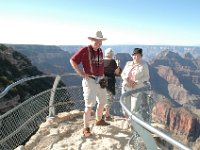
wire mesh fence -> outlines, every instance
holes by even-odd
[[[152,98],[150,94],[144,93],[140,93],[138,96],[138,101],[141,102],[141,103],[137,110],[134,112],[132,113],[136,115],[145,122],[151,125],[152,121],[152,114],[153,108],[155,104],[155,102]],[[129,141],[129,147],[130,145],[131,149],[138,150],[145,150],[147,149],[144,143],[144,141],[143,139],[134,128],[133,124],[132,127],[132,134],[133,134]]]
[[[0,117],[0,129],[1,127],[0,134],[0,149],[3,150],[11,150],[18,146],[19,145],[23,144],[30,136],[36,132],[40,124],[45,121],[46,117],[48,117],[49,111],[49,104],[50,94],[51,90],[47,90],[43,92],[30,98],[20,105],[8,112],[1,116]],[[83,110],[84,106],[84,101],[82,100],[81,93],[80,95],[78,94],[82,92],[82,87],[64,87],[56,90],[55,99],[54,103],[55,107],[56,113],[73,110],[74,109],[78,109]],[[75,101],[80,101],[78,102]]]
[[[0,116],[0,150],[12,150],[18,146],[25,143],[30,137],[32,135],[37,131],[41,123],[45,121],[46,117],[48,117],[49,113],[49,104],[51,89],[50,89],[41,93],[30,98],[10,111]],[[67,87],[57,88],[55,94],[54,105],[56,114],[62,112],[70,111],[76,109],[83,111],[84,109],[83,91],[81,86],[73,86]],[[111,107],[111,115],[121,115],[121,107],[119,101],[121,89],[117,88],[117,94],[114,99]]]
[[[51,94],[52,94],[52,89],[49,89],[38,94],[28,99],[13,109],[4,114],[0,116],[0,150],[12,150],[19,146],[24,144],[38,129],[41,123],[44,122],[49,115]],[[67,112],[76,109],[83,111],[84,109],[83,91],[81,86],[71,86],[67,87],[62,87],[56,88],[55,93],[54,101],[53,102],[53,106],[55,110],[55,114],[62,112]],[[121,88],[119,82],[116,85],[116,94],[113,98],[111,105],[111,109],[110,111],[111,115],[119,116],[124,115],[124,111],[122,110],[123,104],[122,106],[120,102],[121,94]],[[148,108],[142,106],[138,111],[142,116],[146,122],[150,123],[151,118],[152,102],[150,97],[148,103]],[[143,140],[137,132],[133,132],[132,140],[134,144],[134,149],[142,149],[141,144],[138,144]]]
[[[47,90],[33,97],[32,97],[20,105],[8,112],[1,116],[0,115],[1,128],[0,132],[1,132],[0,136],[1,138],[0,145],[0,149],[3,150],[8,150],[13,149],[20,144],[25,142],[26,139],[34,133],[37,129],[40,123],[44,121],[45,118],[48,114],[48,104],[50,92],[50,90]]]

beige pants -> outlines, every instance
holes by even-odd
[[[82,82],[83,91],[83,95],[85,102],[85,106],[88,107],[92,107],[96,104],[96,100],[99,104],[105,105],[106,103],[106,88],[102,89],[99,84],[96,84],[96,81],[94,79],[90,78],[86,79],[83,79]]]

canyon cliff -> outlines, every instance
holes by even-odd
[[[156,104],[153,111],[153,120],[158,123],[164,125],[165,129],[163,130],[167,131],[165,130],[169,131],[169,135],[170,134],[178,140],[179,140],[186,144],[191,143],[200,139],[199,137],[200,135],[200,117],[190,111],[186,108],[182,107],[176,107],[168,101],[167,100],[163,100],[156,103]]]

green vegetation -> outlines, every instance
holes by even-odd
[[[17,60],[21,60],[22,59],[29,64],[31,64],[31,61],[24,55],[16,51],[14,51],[13,54],[13,58]]]
[[[42,75],[44,74],[40,71],[34,66],[32,66],[31,62],[27,57],[11,48],[9,48],[2,44],[0,44],[0,65],[1,63],[0,72],[0,92],[1,92],[9,85],[10,85],[15,82],[24,78],[34,76]],[[22,102],[30,97],[48,89],[52,88],[54,80],[54,78],[43,78],[41,79],[31,80],[17,86],[9,91],[4,97],[4,101],[10,100],[12,98],[16,96],[20,96],[20,101],[18,102]],[[64,85],[65,84],[61,83],[60,82],[59,87]]]
[[[0,45],[0,51],[4,51],[8,49],[5,45],[1,44]]]

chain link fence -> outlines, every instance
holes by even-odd
[[[29,137],[36,132],[39,127],[40,124],[45,121],[46,117],[48,117],[49,113],[49,104],[50,94],[51,90],[48,90],[41,93],[30,98],[10,111],[1,116],[0,117],[0,129],[1,127],[0,134],[0,149],[3,150],[11,150],[22,144],[26,142]],[[56,113],[68,111],[70,111],[74,109],[78,109],[83,110],[84,106],[84,102],[81,95],[82,91],[82,87],[64,87],[56,90],[55,99],[54,104]]]
[[[38,129],[41,123],[45,121],[45,120],[49,115],[49,103],[51,95],[52,89],[49,89],[38,94],[28,99],[21,104],[4,114],[0,116],[0,150],[14,150],[17,146],[22,145],[27,142],[27,141]],[[55,114],[62,112],[70,111],[76,109],[83,111],[84,109],[83,91],[81,86],[71,86],[69,87],[65,87],[57,88],[55,92],[54,102],[53,105],[55,110]],[[116,93],[117,93],[113,100],[111,108],[111,115],[121,115],[122,110],[120,112],[121,107],[119,103],[120,96],[121,92],[121,88],[117,88]]]
[[[41,123],[45,121],[47,117],[49,117],[51,105],[50,107],[50,100],[52,97],[52,93],[54,93],[53,103],[53,107],[55,111],[55,115],[61,112],[66,112],[76,109],[83,111],[84,109],[83,91],[81,86],[70,86],[68,87],[60,87],[55,89],[55,92],[51,89],[42,92],[36,95],[31,97],[22,103],[11,110],[0,116],[0,150],[12,150],[20,145],[24,145],[32,135],[36,133]],[[121,88],[119,82],[116,85],[116,94],[113,98],[113,102],[111,104],[111,109],[110,111],[111,115],[119,116],[124,115],[124,108],[131,117],[131,121],[141,122],[130,111],[131,110],[126,110],[126,108],[122,102],[123,98],[129,95],[126,93],[121,96]],[[148,103],[148,107],[142,107],[137,111],[141,114],[143,119],[149,124],[151,122],[151,118],[152,102],[150,97],[147,102]],[[143,139],[139,133],[135,130],[129,144],[131,143],[134,145],[134,149],[138,149],[145,148],[146,143],[142,148],[140,142],[147,142],[148,140]],[[184,149],[189,150],[179,143],[167,137],[165,138],[172,143],[181,147]],[[151,130],[155,130],[143,122],[142,122],[140,127],[145,126]],[[167,136],[156,130],[156,132],[164,137]],[[136,127],[136,125],[133,126]]]

